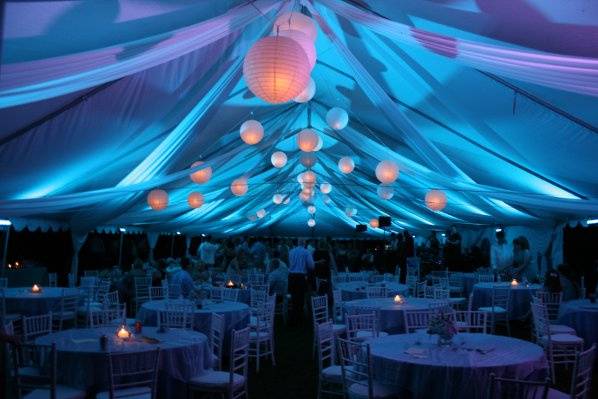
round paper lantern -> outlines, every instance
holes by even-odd
[[[246,194],[248,190],[248,183],[246,178],[243,177],[235,179],[231,184],[230,187],[231,192],[236,196],[242,196]]]
[[[255,222],[257,220],[257,216],[253,214],[249,214],[251,215],[247,215],[247,217],[250,221]]]
[[[330,128],[336,130],[340,130],[346,127],[348,123],[348,116],[347,112],[343,109],[338,107],[333,107],[327,112],[326,117],[326,121]]]
[[[311,78],[310,77],[310,81],[303,91],[297,96],[292,100],[298,103],[305,103],[309,101],[314,97],[316,90],[316,86],[315,81]]]
[[[339,169],[342,173],[347,174],[351,173],[354,169],[355,165],[353,160],[351,157],[347,156],[343,157],[339,160],[338,165]]]
[[[188,203],[191,208],[197,208],[201,207],[204,203],[204,198],[202,194],[198,192],[192,192],[188,195],[187,200]]]
[[[261,219],[266,216],[266,211],[265,209],[261,209],[256,212],[257,217]]]
[[[348,207],[345,209],[345,213],[348,217],[352,217],[356,215],[357,213],[357,209],[350,207]]]
[[[288,12],[279,16],[276,20],[273,27],[273,33],[275,34],[287,30],[296,30],[303,33],[313,42],[315,42],[317,35],[317,28],[314,22],[310,17],[298,12]]]
[[[159,189],[154,189],[149,192],[147,198],[147,203],[152,209],[157,211],[165,209],[167,206],[169,201],[169,197],[167,192],[163,190]]]
[[[258,143],[263,139],[264,133],[264,129],[261,123],[255,120],[247,120],[241,125],[240,130],[240,134],[241,138],[246,144],[250,145],[254,145]]]
[[[281,204],[283,200],[283,195],[279,194],[274,194],[272,198],[273,203],[277,205]]]
[[[320,191],[324,194],[328,194],[330,193],[332,189],[332,185],[331,184],[327,182],[324,182],[320,184]]]
[[[443,191],[439,190],[431,190],[426,193],[425,200],[426,206],[430,209],[434,211],[440,211],[445,208],[447,203],[447,199],[446,195]]]
[[[331,202],[331,198],[327,195],[323,195],[322,197],[323,201],[325,204],[329,204]]]
[[[302,153],[300,158],[300,162],[304,167],[308,168],[312,168],[317,162],[317,158],[315,154],[311,153]]]
[[[290,198],[288,195],[287,198],[284,200],[285,201],[282,203],[286,205],[290,203]]]
[[[309,82],[311,69],[307,55],[299,43],[287,37],[279,36],[272,36],[263,38],[256,42],[246,54],[243,65],[243,72],[246,83],[250,91],[255,95],[265,101],[272,104],[284,103],[298,96],[307,86]]]
[[[309,201],[311,199],[311,195],[302,191],[299,195],[300,200],[303,202]]]
[[[271,158],[271,162],[273,166],[277,168],[281,168],[285,166],[287,162],[287,157],[285,153],[281,151],[277,151],[272,154]]]
[[[316,50],[314,42],[305,34],[303,32],[296,30],[284,30],[279,33],[279,36],[287,37],[295,41],[301,46],[305,53],[307,57],[310,67],[311,71],[315,65],[316,61]]]
[[[314,130],[310,129],[304,129],[300,131],[296,137],[298,147],[305,152],[311,152],[315,151],[319,141],[319,136]]]
[[[399,170],[398,165],[393,161],[389,160],[385,160],[378,163],[376,167],[375,172],[377,178],[380,182],[384,184],[388,184],[392,183],[397,179],[399,174]]]
[[[212,169],[211,167],[208,167],[201,169],[191,174],[190,175],[191,180],[196,183],[200,184],[205,183],[211,179],[212,173]],[[192,163],[191,168],[193,168],[200,165],[204,163],[205,162],[199,161]]]
[[[317,179],[316,175],[313,171],[309,170],[302,174],[302,182],[305,187],[313,188],[315,184]]]
[[[373,228],[378,228],[379,226],[379,220],[376,218],[372,218],[369,222],[370,226]]]
[[[308,213],[314,215],[316,211],[316,207],[313,205],[311,205],[307,207],[307,211]]]
[[[380,184],[377,189],[377,193],[379,197],[386,200],[390,200],[394,195],[394,191],[393,187],[389,186],[387,186]]]
[[[315,219],[311,218],[310,218],[307,223],[309,227],[313,227],[317,224],[316,223]]]
[[[303,192],[311,196],[313,196],[313,185],[308,183],[306,184],[302,184],[302,192]]]

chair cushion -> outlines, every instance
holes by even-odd
[[[570,395],[566,393],[559,391],[553,388],[549,388],[547,399],[570,399]]]
[[[572,328],[568,326],[564,325],[552,324],[548,327],[550,328],[550,333],[553,334],[565,334],[576,335],[576,331]]]
[[[270,334],[271,333],[262,331],[258,333],[257,331],[251,331],[249,335],[250,340],[254,341],[255,340],[265,340],[270,338]]]
[[[115,390],[115,397],[121,397],[129,399],[151,399],[151,390],[149,387],[145,387],[139,386],[141,387],[134,387],[125,389]],[[95,399],[109,399],[110,396],[108,391],[104,391],[97,394]]]
[[[212,390],[215,389],[219,389],[226,390],[228,387],[230,376],[230,372],[224,371],[217,371],[209,370],[198,376],[192,378],[187,382],[193,387],[199,388],[204,387]],[[233,386],[235,389],[244,385],[245,379],[242,375],[234,374],[233,377]]]
[[[583,343],[583,338],[578,337],[574,335],[568,334],[552,334],[554,335],[550,335],[550,339],[553,343],[558,344],[578,344]],[[546,342],[547,340],[545,336],[539,338],[542,342]]]
[[[352,384],[348,389],[348,395],[350,399],[368,399],[368,389],[367,384]],[[375,382],[373,384],[373,399],[382,398],[391,398],[396,397],[396,393],[395,393],[385,386]]]
[[[366,330],[361,330],[356,332],[355,338],[362,340],[363,339],[373,338],[372,331]],[[389,335],[385,332],[379,332],[378,335],[378,337],[384,337]]]
[[[257,317],[255,316],[250,316],[249,326],[253,327],[257,326]]]
[[[84,399],[86,395],[85,391],[77,389],[62,385],[56,385],[56,397],[60,399]],[[25,399],[46,399],[50,398],[50,390],[46,389],[37,389],[22,397]]]
[[[336,335],[342,334],[344,333],[346,329],[346,325],[344,324],[333,324],[333,333]]]
[[[328,382],[337,383],[341,384],[342,382],[342,369],[340,365],[333,365],[323,369],[321,374],[323,379]]]
[[[506,313],[506,310],[503,308],[499,306],[497,306],[491,307],[493,306],[490,306],[486,307],[481,307],[477,309],[482,312],[499,313]]]

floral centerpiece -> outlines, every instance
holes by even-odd
[[[457,334],[457,329],[454,323],[453,319],[450,314],[446,314],[442,312],[430,318],[427,333],[431,335],[438,335],[438,344],[443,345],[450,344],[454,335]]]

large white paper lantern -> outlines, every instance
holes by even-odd
[[[254,145],[258,143],[263,139],[264,133],[264,129],[262,125],[259,121],[253,120],[247,120],[241,125],[240,130],[240,134],[241,138],[246,144],[250,145]]]
[[[274,194],[272,198],[273,203],[277,205],[281,204],[283,201],[283,195],[276,193],[278,194]]]
[[[210,167],[206,167],[190,174],[190,177],[193,182],[200,184],[205,183],[211,179],[212,173],[212,168]],[[192,163],[191,168],[193,168],[200,165],[204,163],[205,162],[199,161]]]
[[[394,190],[392,186],[386,186],[382,184],[380,184],[377,189],[377,193],[379,197],[386,200],[391,200],[394,195]]]
[[[314,130],[307,128],[309,129],[304,129],[297,134],[296,138],[297,144],[300,149],[305,152],[311,152],[315,151],[319,141],[319,136]]]
[[[298,103],[305,103],[309,101],[315,96],[316,90],[317,87],[313,78],[310,78],[310,81],[304,90],[297,96],[292,100]]]
[[[302,174],[302,182],[305,188],[306,187],[313,188],[317,180],[316,174],[313,171],[309,170],[303,173]]]
[[[326,117],[326,121],[329,126],[330,127],[335,130],[339,130],[343,129],[347,126],[349,118],[347,113],[344,109],[337,107],[333,107],[327,112]]]
[[[242,196],[246,194],[248,190],[248,182],[246,178],[245,177],[241,177],[236,179],[231,183],[230,188],[231,192],[236,196]]]
[[[348,217],[352,217],[356,215],[357,213],[357,209],[352,207],[348,207],[345,209],[345,213]]]
[[[302,32],[297,30],[284,30],[279,33],[280,37],[281,36],[287,37],[297,42],[302,48],[307,56],[310,67],[310,71],[315,66],[316,60],[316,50],[314,42],[310,40],[310,38]]]
[[[272,154],[271,158],[271,162],[273,166],[277,168],[281,168],[285,166],[287,162],[287,157],[285,153],[281,151],[277,151]]]
[[[379,226],[379,220],[376,218],[372,218],[369,222],[370,226],[373,228],[378,228]]]
[[[302,32],[313,42],[315,42],[317,35],[317,28],[313,19],[299,12],[286,12],[277,18],[274,23],[272,33],[275,34],[287,30],[296,30]]]
[[[445,208],[447,203],[447,199],[446,195],[443,191],[434,189],[427,192],[425,196],[425,203],[428,208],[434,211],[440,211]]]
[[[147,203],[152,209],[157,211],[165,209],[167,206],[169,201],[169,197],[167,192],[163,190],[159,189],[154,189],[149,192],[147,198]]]
[[[313,205],[311,205],[307,207],[307,211],[308,213],[314,215],[316,211],[316,207]]]
[[[315,219],[311,218],[310,218],[307,223],[309,227],[313,227],[317,224],[316,223]]]
[[[307,86],[309,82],[311,69],[307,55],[299,43],[287,37],[279,36],[271,36],[263,38],[256,42],[246,54],[243,65],[243,73],[247,86],[251,92],[268,103],[275,104],[283,103],[291,100],[300,94]]]
[[[313,153],[302,153],[300,157],[300,162],[304,167],[308,168],[312,168],[317,162],[317,158],[315,154]]]
[[[266,216],[266,211],[265,209],[261,209],[256,212],[257,217],[261,219]]]
[[[348,156],[345,156],[340,159],[338,163],[338,167],[341,172],[345,174],[349,174],[353,171],[355,166],[354,162],[352,158]]]
[[[389,160],[384,160],[379,162],[375,170],[375,174],[377,178],[381,183],[386,184],[390,184],[394,182],[398,177],[399,173],[399,169],[397,164],[393,161]]]
[[[192,192],[187,196],[187,201],[190,207],[196,209],[196,208],[200,208],[204,203],[204,198],[202,194],[198,192]]]
[[[324,194],[328,194],[330,193],[332,189],[332,185],[331,184],[327,182],[324,182],[320,184],[320,191]]]

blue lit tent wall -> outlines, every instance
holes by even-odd
[[[511,18],[487,1],[458,2],[406,1],[396,8],[381,1],[343,2],[317,0],[313,2],[243,1],[196,2],[128,1],[114,2],[11,2],[6,4],[0,77],[0,217],[39,226],[53,224],[70,227],[78,239],[97,226],[132,226],[151,232],[288,235],[352,235],[355,226],[379,215],[392,215],[394,231],[407,228],[418,235],[456,223],[476,237],[480,229],[490,233],[497,223],[546,232],[536,248],[545,247],[555,227],[569,220],[586,219],[598,215],[598,114],[596,108],[597,35],[598,11],[537,2],[525,9],[526,18]],[[311,75],[317,86],[316,96],[308,104],[269,105],[248,92],[241,70],[243,57],[254,42],[270,32],[275,16],[289,9],[313,15],[318,24],[317,63]],[[309,124],[324,138],[314,171],[333,186],[329,204],[318,194],[315,230],[308,229],[306,208],[298,199],[297,174],[304,171],[293,135]],[[527,74],[504,67],[497,73],[488,62],[472,66],[466,57],[466,43],[547,56],[588,67],[583,72],[544,73],[549,61],[539,66],[537,74]],[[393,159],[401,168],[391,201],[378,198],[374,168],[382,159]],[[247,146],[239,139],[239,125],[249,117],[263,122],[265,139],[257,146]],[[335,105],[349,111],[349,127],[336,132],[326,125],[325,113]],[[200,186],[189,180],[190,165],[199,159],[214,169],[212,180]],[[424,194],[433,187],[446,191],[449,205],[439,213],[425,207]],[[170,203],[164,211],[151,211],[146,202],[147,193],[156,187],[169,191]],[[234,197],[228,188],[233,179],[247,175],[250,187],[247,196]],[[290,158],[286,168],[274,169],[269,160],[274,149],[286,151]],[[341,175],[336,164],[345,154],[357,161],[354,173]],[[205,195],[205,203],[200,209],[190,209],[185,198],[194,189]],[[289,205],[273,205],[272,194],[289,195]],[[352,218],[345,214],[347,206],[358,210]],[[263,219],[253,217],[259,209],[267,210]],[[369,229],[368,234],[383,234],[380,229]]]

